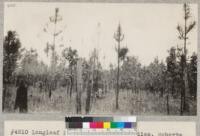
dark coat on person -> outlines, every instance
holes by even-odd
[[[24,81],[21,81],[17,90],[16,98],[15,103],[15,107],[14,107],[15,109],[19,108],[19,112],[27,112],[28,108],[27,93],[28,88]]]

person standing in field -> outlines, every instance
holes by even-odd
[[[19,112],[24,112],[24,113],[28,111],[28,106],[27,102],[28,104],[27,97],[28,97],[27,94],[28,87],[26,83],[24,78],[20,78],[22,79],[19,81],[19,86],[17,90],[16,98],[15,102],[15,106],[14,108],[15,110],[19,108]]]

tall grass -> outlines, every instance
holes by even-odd
[[[115,108],[115,90],[109,90],[102,98],[92,101],[91,105],[91,109],[89,114],[102,114],[106,115],[110,114],[121,115],[167,115],[167,105],[165,96],[161,97],[157,94],[151,93],[144,90],[139,91],[139,93],[134,93],[130,90],[120,90],[119,97],[119,108],[117,111]],[[52,113],[57,113],[76,114],[76,94],[74,91],[72,94],[71,99],[68,93],[67,95],[67,88],[61,87],[51,92],[53,93],[50,99],[48,95],[49,92],[45,92],[45,90],[40,90],[31,86],[28,89],[28,113],[38,113],[42,112],[49,113],[54,112]],[[14,110],[14,106],[15,102],[17,88],[14,86],[9,86],[6,91],[5,108],[4,112],[18,112],[18,110]],[[170,115],[180,115],[180,98],[174,98],[170,95],[169,103]],[[82,114],[85,114],[86,91],[82,91]],[[196,101],[191,100],[190,107],[191,110],[190,115],[196,115]]]

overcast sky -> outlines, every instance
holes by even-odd
[[[53,27],[52,23],[49,23],[49,17],[55,15],[55,8],[59,7],[59,15],[62,16],[62,21],[58,22],[57,30],[63,30],[62,34],[59,35],[56,40],[57,45],[56,48],[59,54],[62,49],[70,46],[78,51],[79,56],[84,57],[88,59],[90,52],[95,48],[99,49],[100,54],[99,56],[101,62],[107,69],[110,63],[116,64],[116,54],[115,50],[116,42],[113,38],[113,35],[120,21],[125,38],[122,42],[122,46],[128,47],[129,51],[128,55],[132,55],[137,56],[139,60],[143,65],[147,65],[157,57],[161,60],[165,61],[166,56],[168,55],[167,51],[172,46],[176,46],[178,43],[180,47],[183,43],[178,40],[176,26],[183,23],[183,4],[121,4],[99,3],[29,3],[17,3],[6,3],[4,15],[4,34],[5,36],[8,30],[15,30],[19,35],[23,47],[28,49],[32,47],[38,51],[40,59],[48,63],[48,60],[44,51],[47,41],[52,42],[52,37],[49,33],[53,32]],[[192,52],[197,51],[197,27],[189,34],[189,43],[188,47],[190,56]],[[191,19],[197,21],[197,5],[193,4],[190,6],[192,15]],[[48,25],[49,34],[42,29]],[[60,43],[64,43],[64,47],[58,46]]]

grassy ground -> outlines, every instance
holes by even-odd
[[[149,93],[146,91],[142,91],[138,94],[133,93],[127,90],[121,90],[119,96],[119,108],[117,111],[115,108],[115,94],[114,90],[110,90],[103,98],[97,99],[91,103],[92,108],[91,109],[90,114],[102,114],[106,115],[110,114],[121,115],[167,115],[166,98],[155,94]],[[48,93],[43,90],[40,92],[38,88],[29,87],[28,92],[28,112],[30,113],[47,112],[51,112],[56,113],[60,112],[68,114],[76,114],[76,95],[74,92],[71,99],[67,93],[66,88],[61,88],[57,89],[52,92],[52,97],[50,98],[48,97]],[[14,105],[16,96],[16,92],[17,88],[13,86],[9,86],[7,90],[5,104],[5,112],[19,112],[16,110],[14,110]],[[170,115],[179,115],[180,103],[180,98],[173,99],[175,98],[170,97],[169,106],[170,104]],[[196,115],[196,101],[191,101],[190,106],[191,111],[190,115]],[[85,114],[85,106],[86,94],[84,91],[82,94],[82,114]]]

